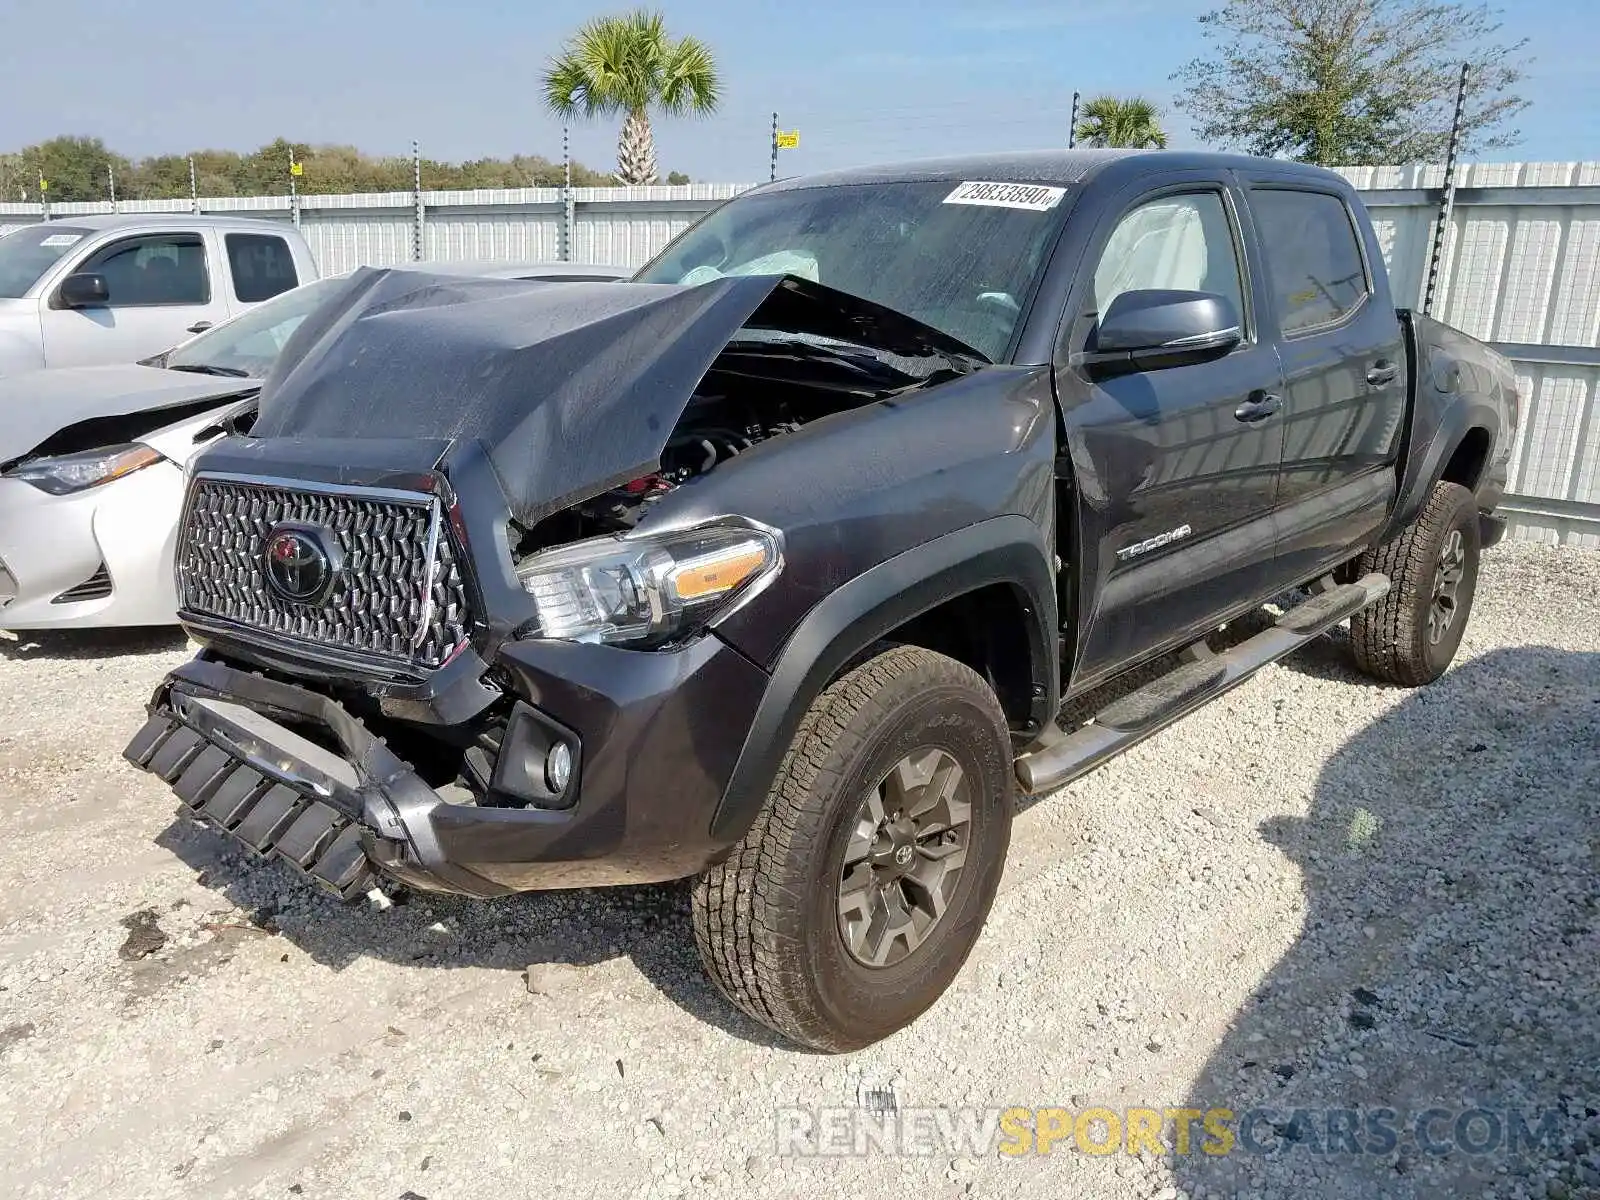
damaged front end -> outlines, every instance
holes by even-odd
[[[176,558],[182,622],[206,649],[162,683],[128,759],[171,783],[190,811],[349,897],[370,886],[372,871],[427,889],[483,896],[536,888],[664,881],[697,872],[724,850],[710,828],[767,682],[763,669],[715,635],[718,621],[756,596],[783,567],[783,534],[733,513],[676,521],[674,498],[760,445],[835,414],[935,385],[982,364],[976,353],[917,321],[800,279],[738,278],[699,287],[577,284],[557,288],[365,271],[295,333],[264,391],[252,436],[223,438],[195,464]]]

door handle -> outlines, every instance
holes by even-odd
[[[1236,419],[1246,423],[1257,423],[1277,414],[1283,407],[1283,400],[1277,395],[1262,393],[1253,393],[1251,397],[1237,407],[1234,412]]]
[[[213,327],[213,323],[208,320],[201,320],[192,325],[187,328],[187,332],[193,334],[198,334],[206,331]]]
[[[1366,382],[1373,387],[1382,387],[1393,383],[1398,375],[1398,366],[1390,360],[1380,359],[1369,368],[1366,374]]]

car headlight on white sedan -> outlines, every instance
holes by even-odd
[[[162,455],[145,445],[131,443],[72,454],[42,457],[23,462],[7,471],[4,477],[18,479],[53,495],[64,495],[81,491],[112,481],[164,460]]]
[[[595,538],[538,554],[517,564],[517,575],[536,605],[537,617],[518,632],[523,637],[633,645],[666,642],[702,626],[781,568],[781,546],[777,533],[740,522],[722,521],[674,531]]]

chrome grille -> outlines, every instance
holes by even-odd
[[[469,607],[464,579],[452,544],[442,529],[437,501],[423,494],[324,492],[270,483],[199,477],[191,488],[176,568],[184,613],[226,621],[283,638],[427,668],[442,666],[468,641]],[[264,546],[274,528],[286,522],[320,528],[342,553],[343,567],[326,599],[305,605],[284,599],[267,583]]]

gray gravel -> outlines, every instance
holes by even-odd
[[[275,867],[240,859],[217,836],[175,820],[168,793],[117,757],[160,673],[187,653],[175,635],[0,637],[0,1092],[0,1194],[33,1197],[729,1195],[1109,1196],[1600,1196],[1600,555],[1513,544],[1492,551],[1461,662],[1439,685],[1414,693],[1369,684],[1347,668],[1343,634],[1332,635],[1018,819],[1009,869],[986,934],[952,992],[912,1029],[845,1059],[795,1052],[724,1007],[702,977],[688,937],[684,888],[537,895],[487,905],[417,899],[385,911],[336,905]],[[1258,1130],[1275,1154],[1089,1156],[1062,1142],[1048,1156],[960,1152],[819,1159],[778,1154],[777,1111],[893,1104],[903,1113],[943,1107],[1271,1107],[1284,1131]],[[1317,1154],[1325,1109],[1388,1107],[1407,1113],[1469,1109],[1558,1113],[1537,1153],[1424,1153],[1405,1137],[1387,1154]]]

